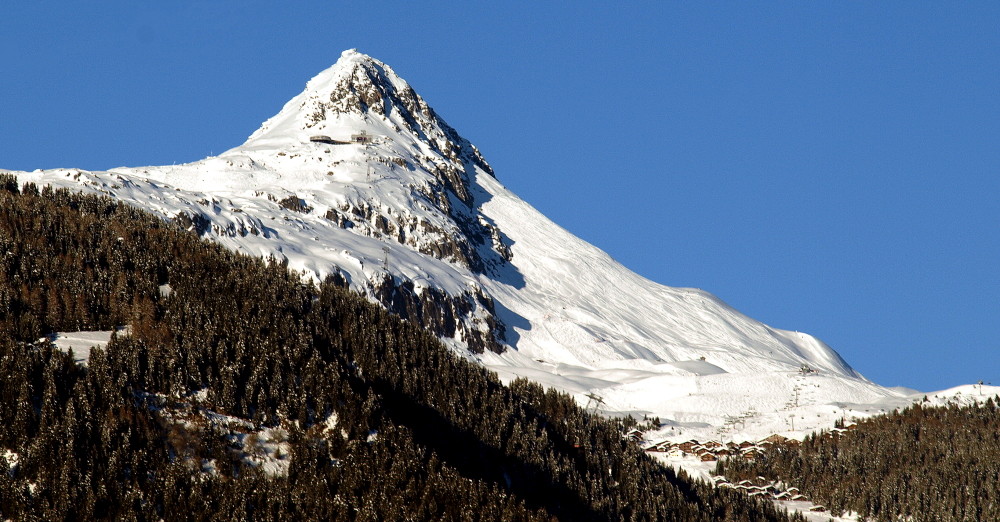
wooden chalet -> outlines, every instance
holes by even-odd
[[[756,460],[760,455],[760,453],[756,448],[745,451],[741,454],[741,458],[748,461]]]
[[[789,439],[785,437],[778,434],[773,434],[760,441],[762,443],[766,442],[773,444],[781,444],[786,443]]]
[[[695,440],[691,440],[678,444],[677,447],[681,450],[685,452],[692,452],[694,447],[700,444]]]

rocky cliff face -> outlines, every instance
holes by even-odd
[[[512,254],[500,231],[480,213],[472,184],[476,169],[493,176],[493,171],[477,149],[440,118],[424,100],[386,65],[351,49],[345,52],[335,66],[310,81],[305,91],[261,127],[242,148],[254,150],[259,142],[301,143],[307,132],[311,135],[346,134],[347,128],[371,133],[372,143],[364,148],[367,181],[391,178],[402,180],[410,205],[398,209],[369,200],[349,201],[327,211],[326,216],[339,225],[379,239],[391,239],[439,259],[456,263],[477,273],[486,273],[498,264],[509,261]],[[441,224],[407,213],[413,205],[424,206],[446,218]],[[404,152],[386,146],[401,138],[410,145]],[[332,162],[330,175],[343,163]]]
[[[394,129],[397,133],[402,131],[400,119],[407,130],[429,145],[434,152],[458,165],[465,162],[471,162],[493,176],[492,170],[476,148],[440,118],[428,104],[388,66],[353,50],[345,52],[337,65],[340,69],[335,80],[314,88],[317,96],[310,96],[308,107],[302,107],[307,128],[320,128],[332,116],[338,116],[346,114],[365,115],[370,113],[386,119],[395,119]],[[445,181],[464,203],[473,204],[467,188],[468,179],[456,177],[458,171],[446,169]]]

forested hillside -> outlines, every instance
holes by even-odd
[[[654,463],[623,439],[620,423],[587,415],[568,397],[520,380],[506,388],[494,375],[453,355],[431,335],[377,308],[331,282],[313,286],[279,264],[233,254],[142,212],[106,199],[27,185],[21,188],[12,176],[0,176],[0,427],[0,518],[19,520],[282,520],[787,520],[772,505],[690,481]],[[105,350],[93,350],[85,366],[53,347],[45,336],[60,331],[109,330],[130,326],[113,337]]]
[[[952,521],[1000,521],[1000,405],[991,398],[984,403],[964,406],[928,407],[917,404],[902,411],[864,420],[852,429],[809,436],[801,446],[776,446],[756,461],[732,460],[720,461],[717,471],[733,481],[761,476],[796,487],[816,502],[825,504],[835,515],[849,510],[858,513],[866,520],[887,521],[904,520],[945,522]]]

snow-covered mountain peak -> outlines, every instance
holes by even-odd
[[[308,215],[325,226],[329,224],[382,241],[388,240],[479,274],[497,271],[511,256],[502,235],[480,211],[473,179],[480,175],[494,175],[476,148],[439,117],[427,103],[386,64],[354,50],[347,50],[335,64],[308,81],[305,88],[247,139],[244,144],[211,158],[176,167],[115,170],[119,173],[135,173],[169,183],[174,187],[232,197],[262,197]],[[230,230],[255,230],[260,226],[224,226]],[[320,270],[321,277],[332,270]]]
[[[335,64],[308,81],[304,90],[289,101],[279,113],[265,122],[240,148],[261,150],[294,148],[313,139],[334,143],[351,141],[355,139],[381,141],[402,141],[409,151],[450,163],[463,170],[476,166],[492,175],[492,170],[475,148],[445,123],[414,89],[387,65],[353,49],[344,52]]]
[[[795,415],[800,430],[808,412],[819,426],[844,413],[847,406],[900,395],[865,380],[829,347],[809,335],[775,329],[743,315],[705,291],[663,286],[629,271],[605,253],[564,230],[500,184],[478,150],[456,132],[391,67],[351,49],[330,68],[320,73],[241,145],[218,156],[183,165],[116,169],[109,172],[62,170],[17,174],[27,181],[101,193],[154,212],[237,251],[288,260],[289,266],[321,278],[333,277],[403,317],[425,326],[465,355],[497,371],[503,378],[526,377],[573,394],[585,402],[596,393],[605,412],[649,413],[671,421],[679,429],[726,430],[730,419],[759,415],[761,430],[773,429]]]
[[[381,101],[381,93],[388,90],[386,86],[407,85],[388,66],[354,49],[343,51],[337,62],[308,81],[303,91],[288,101],[279,113],[265,122],[247,141],[247,145],[261,142],[279,144],[283,141],[287,144],[300,143],[321,132],[333,132],[333,139],[349,140],[349,136],[340,136],[339,131],[360,131],[364,124],[364,115],[372,105],[377,103],[384,109],[384,105]]]

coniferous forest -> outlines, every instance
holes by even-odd
[[[719,462],[717,472],[735,480],[763,476],[796,487],[815,501],[825,504],[833,515],[852,510],[866,520],[885,522],[901,520],[946,522],[955,521],[1000,521],[1000,405],[991,398],[983,404],[925,407],[918,403],[902,411],[861,421],[854,429],[811,435],[799,446],[777,445],[756,461],[728,460]]]
[[[455,355],[430,335],[329,281],[314,285],[278,262],[239,256],[166,222],[108,199],[19,184],[12,175],[0,177],[0,520],[590,520],[762,521],[791,519],[769,504],[732,491],[713,489],[655,463],[623,438],[621,422],[588,415],[569,397],[521,380],[505,387],[493,374]],[[53,347],[47,336],[55,332],[117,330],[105,350],[93,349],[86,364]]]

